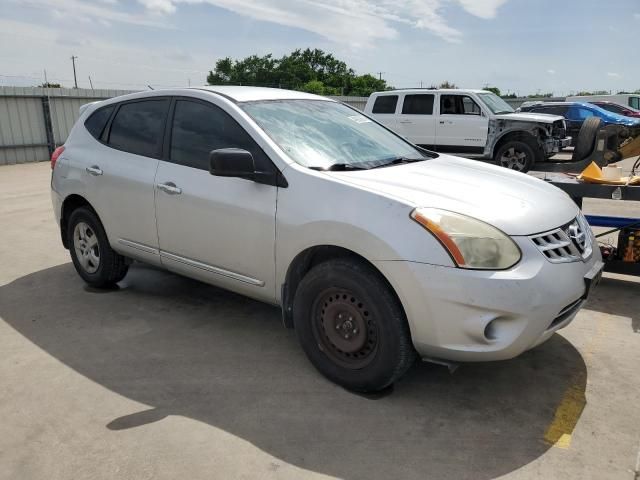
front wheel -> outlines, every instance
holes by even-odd
[[[319,264],[309,271],[296,290],[293,309],[294,325],[301,344],[310,361],[321,373],[334,382],[350,390],[365,392],[378,391],[392,384],[406,372],[416,358],[407,322],[402,308],[393,292],[377,271],[363,262],[350,259],[336,259]]]
[[[524,173],[528,172],[535,162],[535,158],[536,156],[534,148],[528,142],[521,140],[511,140],[503,144],[496,152],[495,159],[500,166],[518,171]]]

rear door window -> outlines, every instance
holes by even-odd
[[[165,123],[169,105],[169,99],[154,99],[121,104],[111,124],[108,142],[111,147],[131,153],[149,157],[159,157],[161,148]]]
[[[383,95],[377,97],[373,106],[372,113],[377,114],[391,114],[395,113],[398,100],[398,95]]]
[[[238,148],[246,150],[252,153],[257,166],[265,166],[266,156],[262,150],[242,127],[227,113],[215,105],[187,100],[177,100],[173,117],[170,150],[170,161],[187,166],[209,171],[209,155],[212,150],[226,148]]]
[[[94,138],[98,139],[100,138],[109,119],[115,107],[114,105],[109,105],[111,106],[104,107],[97,110],[92,114],[89,117],[85,122],[85,127]]]
[[[629,106],[630,106],[635,109],[640,109],[640,97],[629,97]]]
[[[416,94],[414,95],[405,95],[402,110],[402,114],[423,115],[433,115],[434,95],[432,94]]]

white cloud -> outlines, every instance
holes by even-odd
[[[139,0],[139,2],[145,6],[148,10],[159,13],[164,14],[170,14],[175,12],[176,8],[171,0]]]
[[[553,69],[549,69],[548,68],[547,73],[551,75],[555,75],[556,71]]]
[[[496,16],[498,8],[507,2],[507,0],[458,0],[465,10],[474,15],[481,18],[488,19],[494,18]]]
[[[11,0],[23,6],[48,9],[57,19],[63,18],[68,22],[77,20],[85,22],[89,20],[98,22],[102,24],[113,22],[156,27],[167,27],[167,24],[156,19],[151,19],[146,15],[134,14],[125,12],[118,10],[118,3],[114,0],[104,0],[99,3],[93,3],[80,0]]]
[[[619,78],[622,76],[619,73],[615,72],[607,72],[607,76],[613,78]]]
[[[639,20],[640,20],[640,13],[635,13],[633,14],[634,18],[635,18]]]
[[[288,0],[137,0],[155,14],[165,14],[174,12],[180,4],[196,4],[207,3],[259,21],[265,21],[302,29],[312,32],[337,43],[345,43],[353,47],[365,47],[380,39],[396,38],[398,23],[429,31],[435,35],[449,42],[459,42],[464,34],[448,24],[443,15],[444,6],[456,1],[469,13],[480,18],[487,19],[495,17],[498,8],[508,0],[298,0],[294,2]]]

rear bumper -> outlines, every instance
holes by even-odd
[[[454,361],[488,361],[512,358],[550,338],[554,332],[570,323],[583,305],[586,288],[584,277],[601,259],[597,248],[588,261],[559,264],[553,264],[544,257],[527,237],[513,237],[523,252],[523,258],[517,266],[507,271],[476,271],[411,262],[378,262],[377,266],[389,279],[402,301],[409,323],[415,348],[421,356]]]

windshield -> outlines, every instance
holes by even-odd
[[[514,109],[506,102],[501,98],[493,93],[488,92],[486,93],[479,93],[478,95],[484,102],[487,106],[494,114],[513,113]]]
[[[272,101],[249,102],[240,105],[278,145],[285,152],[297,163],[310,168],[325,169],[337,166],[349,168],[371,168],[398,163],[398,160],[407,161],[425,160],[429,156],[355,110],[337,102],[318,100],[280,100]]]

